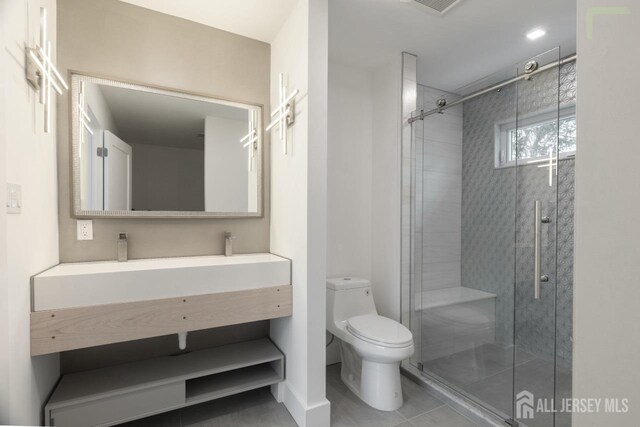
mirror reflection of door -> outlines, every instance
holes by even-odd
[[[104,131],[104,145],[102,154],[104,162],[104,184],[105,194],[104,201],[105,203],[104,210],[130,210],[132,197],[132,147],[123,141],[118,137],[109,131]]]
[[[103,162],[98,150],[103,148],[103,129],[100,123],[92,109],[88,106],[86,113],[90,120],[86,125],[81,127],[83,135],[80,141],[80,156],[81,178],[80,182],[81,186],[81,205],[84,210],[101,210],[104,208],[103,175]]]
[[[247,192],[251,170],[247,165],[246,150],[238,141],[247,133],[247,112],[237,108],[236,117],[229,114],[225,117],[211,115],[206,117],[204,123],[204,210],[212,211],[247,212],[249,207],[250,199],[255,199],[251,191]]]
[[[91,159],[92,167],[92,192],[93,209],[100,210],[104,210],[104,166],[102,158],[98,156],[98,148],[104,145],[103,141],[104,135],[102,128],[100,128],[99,124],[92,137]]]

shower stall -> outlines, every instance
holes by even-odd
[[[411,139],[403,142],[403,250],[402,255],[403,323],[412,330],[417,350],[409,363],[431,382],[513,425],[542,426],[571,425],[570,414],[562,412],[562,399],[571,397],[574,180],[576,144],[576,57],[562,57],[556,48],[451,93],[415,84],[415,110],[404,120]]]

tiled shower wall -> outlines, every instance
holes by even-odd
[[[557,279],[553,273],[549,284],[557,283],[557,289],[543,283],[542,300],[533,300],[531,292],[531,278],[533,273],[532,220],[530,209],[534,201],[548,184],[544,170],[533,166],[518,167],[517,174],[515,168],[495,169],[495,123],[514,118],[517,104],[519,116],[557,106],[558,80],[557,70],[536,75],[534,83],[519,85],[517,97],[515,84],[464,103],[464,135],[462,153],[462,222],[461,281],[464,286],[497,294],[496,309],[496,339],[503,344],[512,344],[514,335],[514,273],[516,278],[516,342],[521,349],[552,359],[556,342],[559,363],[570,367],[573,294],[573,252],[574,160],[559,161],[557,204],[558,208],[557,239],[553,236],[551,227],[543,238],[546,243],[543,264],[551,273],[557,241]],[[575,104],[576,92],[575,63],[563,65],[560,71],[560,106]],[[555,218],[555,191],[545,213]],[[517,249],[514,255],[514,234],[517,229]],[[515,192],[516,181],[518,194],[517,219]],[[554,292],[558,293],[554,304]]]
[[[415,157],[415,189],[416,199],[414,214],[416,218],[415,227],[415,242],[420,247],[415,248],[416,258],[421,260],[421,265],[417,266],[415,273],[422,278],[420,291],[426,291],[461,286],[461,228],[463,115],[461,105],[446,110],[443,114],[432,115],[414,123]],[[436,101],[440,98],[445,98],[450,102],[456,99],[454,95],[424,86],[418,84],[417,109],[430,110],[437,107]]]

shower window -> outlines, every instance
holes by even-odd
[[[523,161],[533,161],[548,158],[551,149],[555,150],[556,137],[559,136],[558,147],[560,154],[560,159],[574,157],[576,148],[576,120],[575,105],[560,110],[560,119],[558,123],[558,115],[557,110],[538,114],[520,119],[496,124],[496,168],[515,166],[516,160]],[[559,123],[559,132],[556,130]]]

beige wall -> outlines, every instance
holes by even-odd
[[[577,114],[578,149],[576,159],[576,183],[574,345],[574,398],[629,398],[631,413],[614,415],[601,412],[593,414],[574,414],[573,426],[637,426],[640,418],[640,370],[637,365],[640,348],[640,225],[638,213],[640,209],[640,184],[638,121],[640,92],[638,44],[640,37],[640,8],[637,0],[578,0],[578,52],[577,78],[579,82]],[[627,7],[630,15],[601,14],[593,17],[592,36],[588,36],[589,14],[596,10],[612,13],[619,10],[612,7]]]
[[[265,43],[113,0],[58,0],[58,65],[62,72],[73,70],[97,74],[264,105],[263,114],[269,110],[270,46]],[[129,256],[135,258],[219,254],[223,252],[223,230],[232,231],[237,237],[233,244],[236,253],[269,251],[269,135],[264,134],[264,218],[218,220],[204,219],[190,220],[94,219],[94,241],[76,241],[76,222],[71,216],[69,97],[67,93],[58,98],[59,220],[61,262],[115,259],[117,254],[116,243],[118,232],[127,231],[130,237]]]

